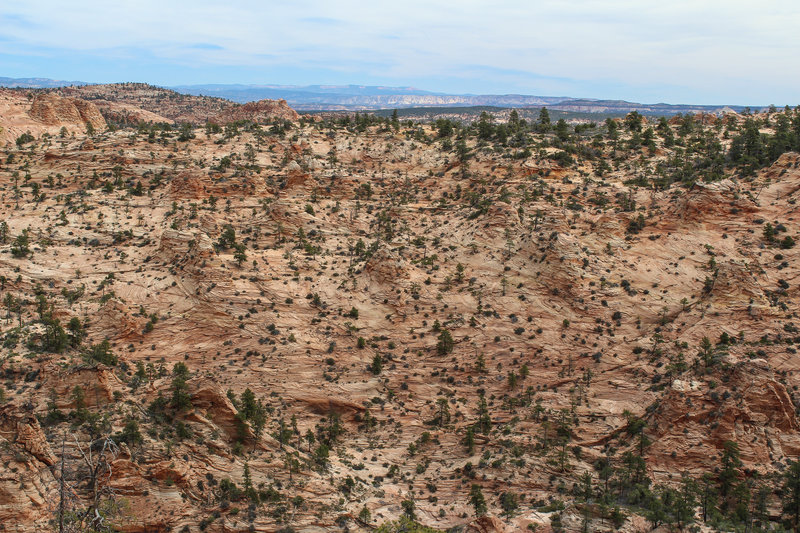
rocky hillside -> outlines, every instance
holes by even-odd
[[[57,93],[89,100],[96,104],[104,114],[119,121],[135,124],[140,121],[149,122],[162,120],[172,122],[202,124],[208,121],[213,121],[225,123],[240,120],[248,120],[258,122],[269,122],[275,119],[297,120],[297,114],[282,100],[263,100],[246,104],[238,104],[225,99],[182,94],[171,90],[140,83],[120,83],[116,84],[74,86],[56,89]]]
[[[439,531],[663,531],[692,524],[708,529],[795,527],[791,495],[800,492],[798,405],[798,199],[800,179],[800,113],[788,110],[759,116],[693,117],[649,122],[635,114],[600,125],[521,121],[513,112],[503,124],[484,118],[467,127],[444,120],[428,125],[365,117],[196,129],[158,125],[61,137],[37,134],[5,147],[0,155],[0,291],[4,308],[0,354],[0,522],[24,531],[44,531],[63,516],[69,526],[124,531],[410,531],[412,520]],[[148,111],[175,118],[198,111],[153,98]]]
[[[286,120],[294,122],[300,118],[297,112],[290,108],[287,104],[285,100],[258,100],[260,101],[245,103],[240,106],[232,107],[209,119],[209,121],[219,124],[226,124],[231,122],[244,121],[251,121],[259,123],[266,123],[275,120]]]

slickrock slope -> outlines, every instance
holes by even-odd
[[[110,121],[115,123],[124,124],[153,123],[169,123],[174,121],[156,113],[142,109],[132,104],[106,100],[99,99],[91,101],[101,109],[103,115]]]
[[[106,125],[105,121],[95,105],[85,100],[64,98],[51,94],[40,94],[34,98],[28,113],[33,119],[46,125],[55,126],[82,124],[90,124],[95,128],[104,128]]]
[[[0,523],[10,531],[42,531],[57,518],[63,479],[69,510],[94,509],[119,531],[362,531],[407,515],[438,530],[469,531],[646,531],[704,521],[708,529],[789,521],[781,506],[783,477],[800,452],[797,297],[800,155],[785,149],[770,156],[771,138],[800,117],[790,111],[712,125],[693,120],[636,126],[636,118],[588,128],[479,124],[467,128],[347,119],[193,131],[157,126],[36,139],[3,149],[0,167],[0,290],[3,306],[0,358]],[[95,503],[86,461],[100,472]],[[755,155],[740,146],[745,135],[764,149]],[[150,109],[178,121],[177,111]]]
[[[84,133],[88,124],[97,129],[105,129],[106,123],[102,115],[94,104],[77,98],[65,98],[52,94],[44,94],[30,95],[22,91],[0,89],[0,143],[12,142],[25,133],[38,136],[45,134],[54,135],[60,132],[62,127],[66,133],[78,132]]]

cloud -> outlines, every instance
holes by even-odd
[[[16,13],[0,13],[0,25],[5,26],[15,26],[19,28],[30,29],[35,29],[38,25],[28,18]]]
[[[222,82],[305,83],[317,72],[317,83],[413,84],[427,89],[454,92],[515,92],[672,101],[752,103],[797,103],[800,72],[794,67],[800,54],[800,4],[793,0],[774,0],[761,3],[756,10],[748,0],[672,0],[668,2],[643,2],[639,0],[461,0],[408,0],[402,4],[356,0],[251,1],[173,0],[165,3],[152,0],[109,2],[90,0],[67,4],[53,0],[5,0],[0,7],[0,52],[10,58],[35,55],[43,77],[61,65],[57,59],[67,53],[87,64],[97,57],[117,53],[144,82]],[[169,72],[168,79],[154,79],[152,73]],[[209,79],[224,73],[236,79]],[[143,56],[130,58],[131,49]],[[297,76],[281,80],[274,76]]]
[[[345,24],[342,20],[326,17],[303,17],[297,20],[300,23],[304,23],[320,25],[325,26],[339,26]]]
[[[222,46],[210,43],[194,43],[196,44],[191,44],[186,47],[190,49],[205,50],[225,50]]]

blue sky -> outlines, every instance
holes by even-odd
[[[672,0],[668,1],[636,0],[458,0],[407,0],[400,2],[349,0],[231,0],[213,2],[204,0],[102,0],[1,0],[0,5],[0,77],[40,77],[97,82],[141,81],[164,85],[213,83],[286,84],[356,84],[406,86],[451,93],[507,93],[623,99],[644,102],[800,105],[800,3],[796,0]]]

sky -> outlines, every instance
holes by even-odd
[[[160,85],[223,83],[304,85],[311,84],[354,84],[414,87],[453,94],[523,94],[620,99],[648,103],[800,105],[800,0],[493,0],[405,0],[401,1],[323,0],[114,0],[1,0],[0,5],[0,76],[49,78],[93,82],[141,81]]]

